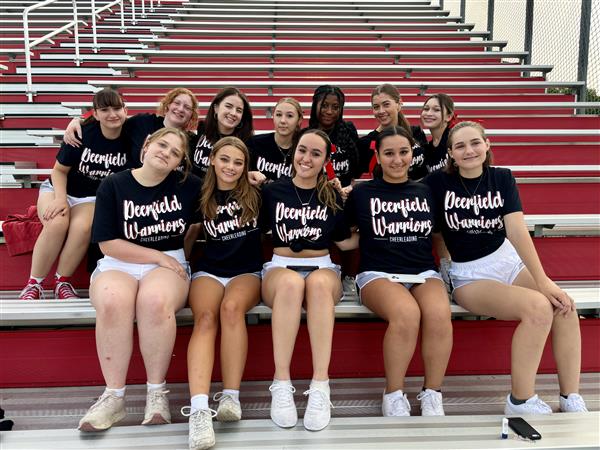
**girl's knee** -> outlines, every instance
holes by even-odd
[[[58,215],[50,220],[43,222],[43,227],[45,232],[54,235],[62,235],[66,234],[69,228],[70,221],[68,215],[62,216],[63,215]]]
[[[523,309],[523,314],[521,318],[521,321],[540,328],[550,328],[553,322],[553,308],[549,300],[542,294],[538,292],[534,292],[527,298],[527,302]]]
[[[205,331],[212,331],[217,329],[218,315],[214,311],[208,310],[202,310],[194,314],[194,329]]]
[[[393,331],[394,333],[406,338],[416,337],[419,331],[421,316],[420,310],[417,305],[406,305],[403,309],[389,319],[389,329]]]
[[[220,314],[220,321],[223,326],[233,326],[245,321],[245,312],[238,301],[235,301],[235,299],[226,299],[221,303]]]

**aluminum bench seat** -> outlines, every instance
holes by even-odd
[[[247,420],[231,423],[214,423],[218,442],[213,449],[243,450],[254,449],[313,448],[321,450],[345,449],[349,450],[410,449],[483,449],[498,448],[519,449],[529,448],[532,444],[517,440],[512,432],[509,440],[501,441],[499,437],[502,415],[469,416],[422,417],[334,417],[327,428],[317,433],[306,431],[300,423],[290,430],[281,430],[268,419]],[[75,429],[42,430],[36,431],[15,431],[3,433],[3,450],[32,449],[92,449],[187,448],[188,423],[180,423],[150,427],[138,426],[116,427],[104,432],[82,437],[81,433]],[[599,436],[598,427],[600,411],[584,413],[556,414],[549,416],[527,416],[526,418],[544,437],[535,444],[536,450],[563,449],[588,449],[597,448]]]
[[[307,20],[320,24],[321,21],[331,21],[334,16],[337,24],[346,21],[352,21],[354,25],[356,21],[371,23],[371,21],[392,22],[397,24],[410,23],[426,23],[431,24],[436,23],[459,22],[463,19],[459,16],[419,15],[394,14],[393,12],[383,15],[380,11],[379,15],[366,14],[362,11],[357,11],[353,13],[343,13],[340,11],[331,11],[331,15],[324,12],[320,14],[308,14],[308,10],[303,14],[274,13],[258,12],[241,14],[232,11],[224,13],[210,12],[203,12],[200,14],[184,13],[169,14],[170,20],[188,21],[199,20],[203,21],[220,20],[226,20],[231,21],[232,25],[236,25],[238,20],[260,20],[269,21],[275,25],[279,25],[281,20],[290,20],[294,21]]]

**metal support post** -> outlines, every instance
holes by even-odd
[[[488,37],[488,40],[493,40],[494,15],[494,0],[488,0],[487,11],[487,28],[489,33]]]
[[[580,25],[579,46],[578,67],[577,80],[586,83],[580,89],[578,101],[585,102],[587,96],[586,92],[587,86],[587,72],[589,60],[589,47],[590,31],[591,9],[592,7],[591,0],[582,0],[581,5],[581,18]],[[579,110],[578,113],[584,113],[585,110]]]

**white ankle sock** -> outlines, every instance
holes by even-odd
[[[282,380],[274,379],[273,382],[274,384],[291,385],[293,385],[292,384],[291,380]]]
[[[155,390],[160,390],[165,388],[166,386],[166,381],[161,382],[163,383],[156,384],[147,382],[147,389],[148,391]]]
[[[403,390],[398,390],[390,393],[386,393],[383,395],[389,399],[395,398],[397,397],[401,397],[404,395]]]
[[[310,387],[312,389],[317,389],[327,393],[329,396],[330,392],[329,380],[311,380]]]
[[[191,412],[192,414],[199,410],[207,410],[209,409],[208,402],[208,395],[206,394],[196,394],[198,395],[194,395],[191,399]]]
[[[44,279],[46,277],[35,277],[31,275],[30,276],[29,278],[34,280],[38,283],[36,284],[41,284],[41,283]]]
[[[222,389],[224,390],[222,391],[224,395],[229,395],[237,402],[239,402],[239,390],[226,389]]]
[[[116,388],[110,388],[106,387],[105,390],[105,392],[109,393],[117,397],[123,397],[125,396],[126,386],[123,386],[125,387],[114,389]]]

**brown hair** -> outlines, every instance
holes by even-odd
[[[341,209],[341,206],[337,203],[336,192],[332,185],[328,182],[327,175],[323,169],[319,175],[318,174],[316,188],[318,201],[322,204],[334,211]],[[332,145],[328,136],[324,131],[317,129],[309,129],[302,133],[301,137],[310,134],[314,134],[320,137],[325,142],[326,155],[325,162],[328,163],[330,159]],[[297,174],[293,163],[292,164],[291,175],[292,179]],[[294,161],[295,154],[298,145],[296,145],[292,154],[292,161]]]
[[[191,100],[192,104],[192,115],[189,121],[186,125],[186,129],[189,130],[195,129],[198,121],[198,102],[195,96],[189,89],[183,88],[176,88],[169,91],[161,100],[157,108],[157,115],[164,116],[168,110],[169,107],[176,97],[182,94],[189,96]]]
[[[382,141],[386,138],[392,136],[402,136],[408,140],[411,148],[411,153],[415,142],[411,132],[403,127],[399,125],[397,126],[390,126],[386,127],[380,132],[376,138],[375,143],[375,147],[378,155],[381,149]],[[383,170],[380,164],[378,162],[373,169],[373,178],[381,178],[383,175]]]
[[[391,97],[394,101],[400,105],[402,104],[402,100],[399,92],[397,88],[389,83],[384,83],[374,88],[371,94],[371,103],[376,95],[385,94]],[[411,132],[410,124],[400,109],[398,112],[398,125],[403,128],[410,132]]]
[[[125,108],[125,103],[122,97],[119,92],[109,87],[106,87],[95,93],[93,100],[93,109],[96,110],[109,107],[116,108]],[[97,120],[91,115],[85,119],[82,124],[84,125]]]
[[[239,217],[240,224],[245,224],[258,217],[260,208],[261,199],[257,189],[251,185],[248,179],[249,163],[249,152],[245,144],[238,138],[231,136],[227,136],[216,142],[211,151],[210,156],[211,160],[216,157],[217,153],[226,146],[232,146],[241,151],[244,156],[244,166],[243,171],[232,194],[233,199],[236,200],[241,209],[241,213]],[[217,210],[217,204],[215,200],[215,192],[217,189],[217,180],[214,165],[210,164],[203,183],[199,209],[204,216],[211,220],[216,218]]]
[[[218,123],[215,112],[215,108],[228,96],[237,96],[243,101],[243,108],[242,117],[233,134],[244,142],[253,135],[253,118],[251,108],[248,100],[244,93],[235,87],[229,86],[220,90],[214,97],[209,106],[204,122],[204,132],[206,136],[211,143],[216,143],[220,138],[218,127]]]
[[[449,95],[442,93],[437,93],[427,97],[423,105],[424,106],[432,99],[437,99],[438,102],[442,110],[442,119],[444,119],[448,116],[452,117],[448,123],[448,128],[452,128],[454,125],[453,119],[455,118],[455,108],[453,99]]]
[[[181,161],[184,166],[183,175],[183,179],[182,181],[186,179],[191,169],[192,165],[188,151],[189,141],[187,132],[177,128],[169,127],[165,127],[155,132],[151,135],[147,137],[142,147],[141,158],[142,164],[146,153],[145,150],[148,145],[168,134],[174,134],[182,141],[182,156]]]
[[[301,126],[303,119],[303,111],[301,106],[299,102],[295,98],[291,97],[283,97],[275,104],[275,110],[280,104],[285,103],[289,104],[293,106],[297,113],[299,118],[298,123],[293,135],[292,140],[292,148],[295,148],[300,136],[301,132]]]
[[[455,125],[450,131],[448,137],[448,150],[452,149],[454,134],[460,130],[464,128],[470,127],[476,129],[484,140],[488,140],[485,130],[479,123],[471,121],[462,121]],[[458,172],[458,169],[455,164],[454,159],[450,156],[447,161],[446,168],[445,166],[444,171],[450,174],[454,174]],[[490,147],[490,149],[487,152],[485,160],[483,163],[483,168],[491,167],[493,159],[493,155]]]

